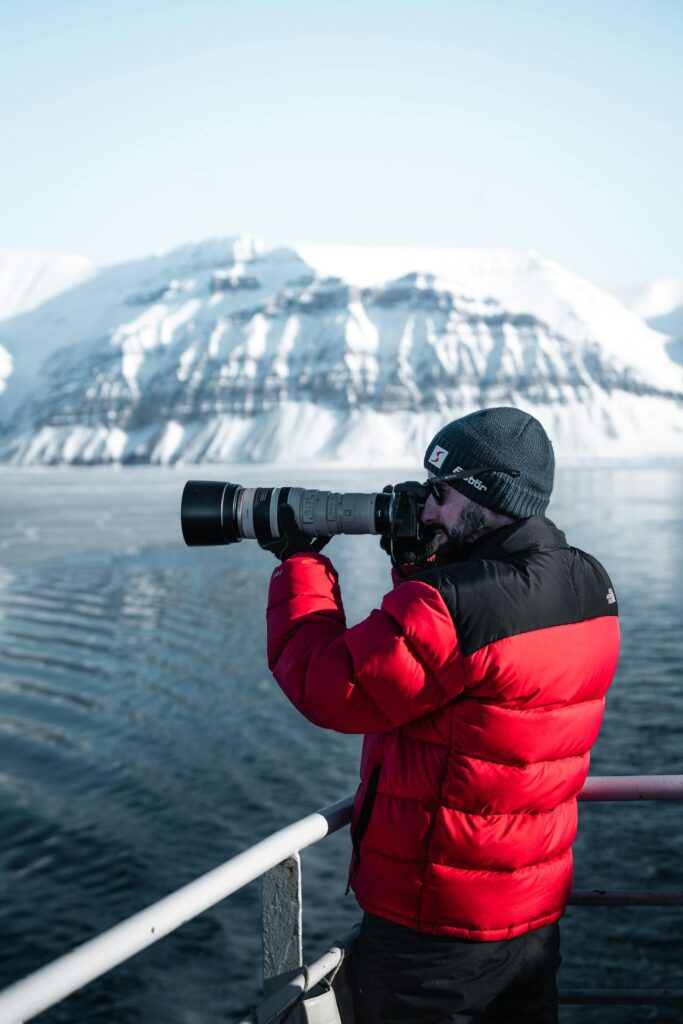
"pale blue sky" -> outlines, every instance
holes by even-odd
[[[70,250],[102,262],[118,261],[199,238],[251,231],[272,241],[452,247],[535,249],[606,287],[683,275],[683,60],[683,4],[677,0],[516,0],[330,3],[196,0],[192,3],[0,0],[0,244]]]

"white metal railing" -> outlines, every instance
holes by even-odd
[[[0,1024],[21,1024],[154,943],[295,854],[349,823],[354,797],[349,796],[278,831],[213,870],[9,987],[0,994]],[[683,800],[683,775],[663,776],[606,776],[588,778],[579,799],[588,801],[641,800]]]
[[[349,796],[282,829],[197,879],[9,987],[0,994],[0,1024],[21,1024],[154,943],[277,865],[294,852],[306,848],[347,824],[350,819],[353,798]]]
[[[683,799],[683,775],[647,775],[645,776],[594,776],[588,777],[578,798],[582,801],[603,801],[674,800]]]

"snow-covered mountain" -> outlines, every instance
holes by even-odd
[[[515,404],[540,417],[561,455],[683,455],[683,369],[666,354],[666,339],[614,299],[557,265],[533,254],[452,252],[444,254],[374,250],[271,248],[247,236],[185,246],[169,254],[102,269],[31,310],[0,322],[0,340],[13,361],[0,402],[0,458],[17,462],[178,461],[343,461],[359,463],[416,463],[434,432],[445,420],[485,405]]]

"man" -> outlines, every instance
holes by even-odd
[[[268,546],[284,560],[271,581],[268,612],[268,662],[285,694],[314,724],[364,736],[360,786],[354,804],[350,882],[365,913],[355,962],[358,1017],[361,1022],[487,1022],[543,1024],[557,1020],[556,970],[560,962],[558,923],[570,894],[577,805],[603,714],[604,696],[616,668],[619,640],[616,599],[608,575],[594,558],[568,545],[563,534],[544,515],[554,482],[553,448],[540,422],[518,409],[494,407],[457,419],[439,431],[425,454],[429,493],[421,518],[427,535],[401,580],[366,620],[347,630],[335,569],[288,517],[287,537]]]

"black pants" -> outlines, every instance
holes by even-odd
[[[494,1024],[556,1024],[558,1017],[556,971],[561,961],[559,950],[559,927],[556,923],[512,939],[493,942],[473,942],[421,933],[365,913],[352,963],[357,1024]]]

